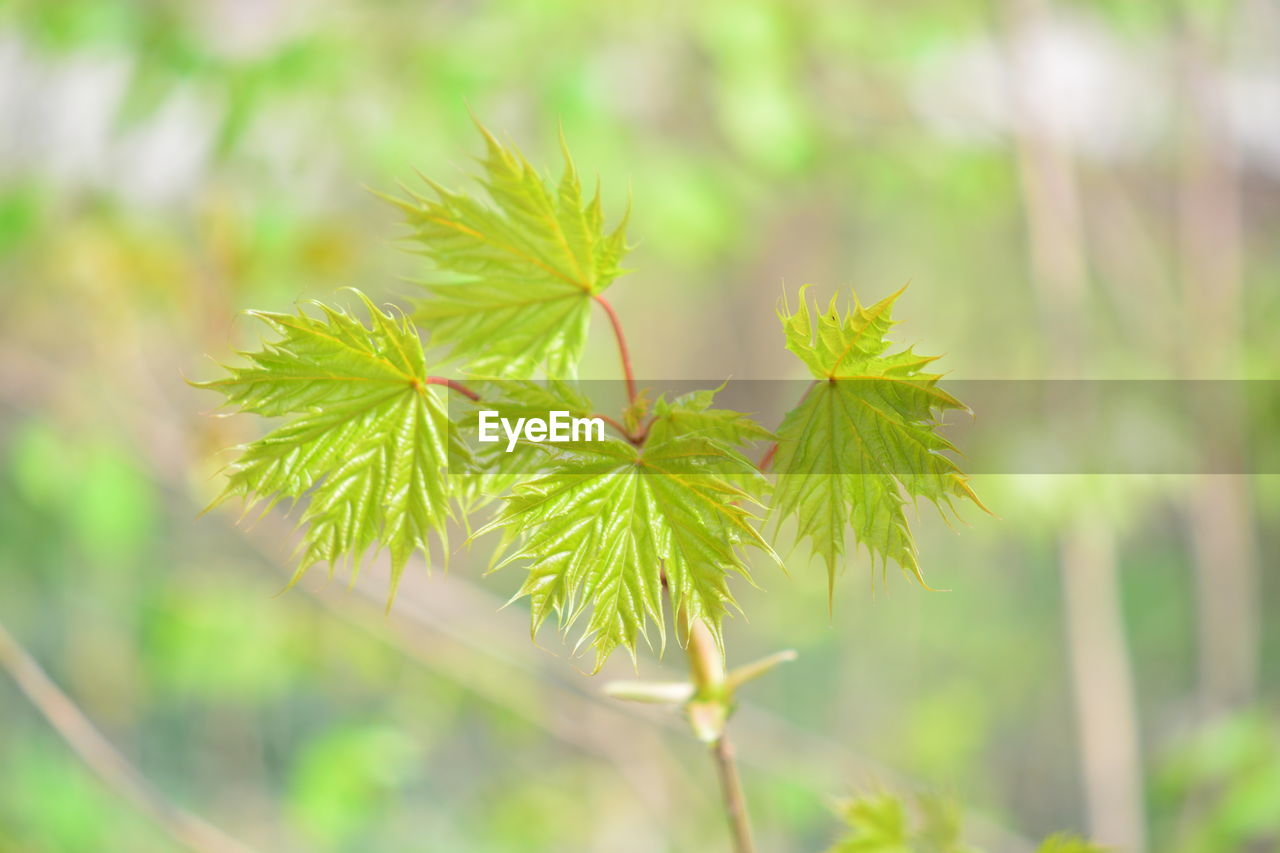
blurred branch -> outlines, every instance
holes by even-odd
[[[436,669],[440,636],[459,642],[476,656],[499,660],[507,666],[504,682],[533,679],[554,692],[556,704],[567,710],[564,726],[555,725],[552,734],[581,749],[585,737],[611,751],[636,754],[626,743],[648,755],[664,741],[644,736],[632,723],[638,719],[661,731],[678,734],[685,730],[679,719],[658,706],[613,701],[601,691],[584,690],[575,683],[566,684],[559,674],[564,667],[549,668],[543,661],[563,661],[545,654],[527,642],[527,628],[516,615],[503,609],[503,600],[479,585],[452,574],[437,573],[430,578],[431,596],[424,595],[426,569],[420,564],[403,575],[392,619],[385,618],[385,592],[372,577],[362,574],[351,589],[363,600],[368,619],[353,612],[354,596],[319,582],[310,589],[342,618],[365,626],[391,623],[402,637],[404,653]],[[906,790],[919,789],[919,783],[904,774],[853,752],[845,743],[801,727],[778,714],[749,701],[738,700],[734,715],[735,726],[754,746],[742,763],[772,775],[805,780],[811,790],[823,795],[855,784],[884,785]],[[993,849],[1010,853],[1023,853],[1034,848],[1030,840],[979,813],[970,813],[966,820],[977,839]],[[277,531],[262,530],[259,536],[240,529],[269,561],[268,543],[292,542]],[[474,688],[475,660],[463,663],[454,678],[461,684]],[[602,729],[595,733],[582,722],[598,718]],[[701,788],[692,783],[682,786],[694,795],[701,795]],[[276,560],[270,560],[285,578],[290,572]],[[407,630],[402,621],[422,629],[424,633]],[[535,718],[534,723],[546,727],[549,722]],[[291,544],[279,551],[288,554]]]
[[[190,850],[200,853],[250,853],[250,848],[203,820],[166,800],[102,735],[64,692],[56,686],[39,665],[0,623],[0,663],[35,707],[79,757],[116,793],[129,800],[175,840]]]
[[[1177,256],[1183,292],[1182,371],[1191,378],[1218,378],[1237,374],[1244,327],[1242,285],[1243,247],[1241,195],[1234,148],[1228,130],[1220,82],[1213,67],[1209,37],[1194,10],[1184,9],[1179,45],[1179,62],[1185,111],[1178,191],[1178,223]],[[1254,511],[1247,478],[1210,474],[1188,495],[1188,524],[1195,567],[1199,706],[1209,716],[1238,708],[1256,697],[1260,638],[1259,573],[1256,538],[1250,522]],[[1222,438],[1223,452],[1237,455],[1242,426],[1225,412],[1196,410]],[[1221,470],[1231,470],[1232,459],[1223,459]]]
[[[396,612],[407,619],[386,616],[384,593],[367,580],[357,581],[354,595],[331,584],[304,578],[300,586],[333,616],[361,630],[372,632],[379,627],[391,630],[376,632],[400,653],[487,702],[505,710],[571,748],[606,762],[629,786],[652,819],[652,828],[682,848],[692,842],[672,819],[673,804],[697,796],[696,788],[678,773],[666,773],[660,785],[644,769],[660,761],[669,772],[676,765],[662,741],[650,734],[623,727],[628,722],[608,713],[609,707],[555,684],[548,679],[534,680],[527,666],[469,641],[462,649],[450,649],[464,636],[439,620],[426,614],[418,601],[409,601],[405,587],[399,591]],[[477,660],[477,651],[488,651],[487,658],[500,664],[498,671]],[[464,617],[474,610],[454,601],[447,606]],[[674,796],[664,792],[674,783],[679,789]],[[289,573],[273,560],[272,565],[285,576]],[[431,638],[421,635],[422,628],[433,632]],[[480,632],[490,642],[494,634]]]
[[[1134,681],[1118,587],[1115,532],[1085,512],[1067,521],[1058,542],[1058,554],[1085,802],[1090,832],[1097,840],[1136,853],[1146,850],[1146,824]],[[1015,121],[1015,150],[1028,234],[1028,259],[1052,376],[1066,378],[1078,373],[1091,340],[1088,250],[1084,233],[1081,197],[1072,152],[1048,124],[1044,92],[1037,90],[1036,70],[1044,32],[1054,24],[1050,0],[1007,0],[1006,11],[1007,86]]]
[[[1098,514],[1082,510],[1059,542],[1059,558],[1076,718],[1081,743],[1081,765],[1091,832],[1099,841],[1121,845],[1123,850],[1139,853],[1145,848],[1145,820],[1142,803],[1142,776],[1134,683],[1119,587],[1115,534]]]
[[[395,631],[405,654],[464,687],[516,713],[572,747],[597,754],[618,765],[629,783],[636,777],[633,768],[642,758],[669,753],[664,740],[644,734],[633,721],[676,736],[687,729],[678,718],[659,706],[615,702],[602,691],[585,689],[562,678],[563,667],[548,668],[546,661],[564,662],[527,642],[527,627],[517,615],[503,608],[503,599],[456,574],[428,573],[424,563],[415,559],[402,578],[391,617],[385,615],[385,590],[369,572],[359,575],[350,589],[305,577],[300,585],[341,619],[370,631],[383,625]],[[734,710],[735,727],[754,746],[741,762],[773,776],[804,780],[811,791],[823,796],[859,785],[886,786],[903,790],[920,790],[919,781],[854,752],[843,742],[805,728],[757,704],[739,699]],[[294,533],[268,515],[252,529],[234,528],[265,561],[287,578],[292,571],[280,563],[280,555],[292,552]],[[1036,846],[1026,837],[979,812],[970,811],[966,819],[977,842],[1003,853],[1028,853]],[[552,693],[549,702],[563,714],[549,718],[508,697],[514,686],[529,682]],[[687,808],[687,797],[704,795],[685,764],[673,757],[672,766],[685,775],[673,800]],[[477,680],[477,658],[496,660],[504,665],[501,679]],[[444,662],[440,639],[456,642],[472,653],[467,660]]]

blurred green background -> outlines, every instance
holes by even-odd
[[[381,300],[403,297],[421,266],[396,246],[396,212],[364,190],[415,181],[415,169],[457,187],[479,145],[467,108],[542,164],[555,165],[558,125],[616,216],[633,197],[631,274],[612,289],[642,377],[798,377],[772,314],[780,292],[813,281],[822,296],[853,285],[869,301],[909,281],[899,338],[948,355],[942,364],[959,378],[1275,378],[1280,334],[1280,6],[1273,2],[760,2],[380,2],[8,0],[0,15],[0,621],[125,756],[170,799],[261,851],[694,851],[725,847],[711,764],[677,717],[609,703],[552,631],[530,645],[522,605],[498,609],[519,583],[516,570],[481,579],[486,547],[431,575],[414,564],[391,615],[383,615],[384,569],[375,565],[354,588],[315,581],[277,597],[290,571],[290,522],[279,515],[237,527],[234,508],[196,516],[218,487],[219,450],[255,435],[258,423],[208,416],[216,401],[184,384],[259,335],[239,309],[277,309],[355,284]],[[916,524],[931,594],[894,575],[874,588],[865,556],[850,560],[828,621],[824,572],[794,553],[789,578],[762,566],[726,636],[732,662],[794,646],[801,658],[751,687],[733,726],[762,851],[820,851],[835,835],[829,798],[870,789],[942,791],[966,804],[971,837],[1002,853],[1058,828],[1088,833],[1130,852],[1280,851],[1280,587],[1277,477],[978,477],[976,487],[997,514],[955,532],[926,512]],[[86,768],[7,677],[0,676],[0,851],[166,851],[179,844]],[[613,344],[597,321],[584,375],[615,376]],[[679,667],[641,658],[644,677]],[[630,676],[621,658],[604,675]]]

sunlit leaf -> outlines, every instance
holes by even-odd
[[[480,532],[501,528],[505,533],[498,567],[520,562],[529,572],[520,594],[530,599],[534,632],[554,612],[566,632],[589,610],[582,641],[595,646],[597,669],[618,645],[634,653],[640,639],[649,640],[649,623],[655,623],[663,640],[662,592],[665,579],[675,610],[705,621],[719,642],[721,620],[734,600],[728,581],[734,573],[750,580],[741,548],[750,544],[773,556],[773,552],[756,531],[753,511],[765,486],[762,475],[724,439],[747,429],[724,416],[700,408],[710,426],[686,431],[660,417],[642,448],[618,439],[573,445],[564,451],[552,472],[515,488],[498,517]],[[687,411],[677,406],[664,417]]]
[[[737,447],[741,444],[774,438],[772,434],[755,422],[749,415],[731,410],[714,408],[713,403],[715,395],[719,389],[703,389],[682,395],[670,401],[660,398],[654,405],[655,420],[651,430],[708,435],[730,447]]]
[[[811,316],[804,290],[794,314],[784,305],[779,313],[789,349],[807,365],[816,380],[800,403],[784,419],[778,431],[777,480],[771,514],[775,521],[795,517],[799,533],[826,562],[831,585],[845,552],[847,530],[882,563],[892,560],[923,583],[915,545],[904,509],[910,501],[923,497],[946,509],[955,497],[978,501],[962,472],[945,453],[955,449],[937,431],[940,412],[965,406],[937,386],[940,376],[924,370],[936,358],[917,355],[910,348],[889,354],[888,334],[895,294],[868,308],[855,301],[851,311],[841,313],[834,298],[826,310]]]
[[[397,581],[410,554],[427,550],[431,531],[443,539],[449,510],[450,478],[445,476],[450,448],[463,460],[467,454],[449,426],[443,388],[429,383],[421,341],[408,320],[375,306],[361,295],[370,316],[369,327],[343,310],[312,302],[321,316],[251,312],[281,337],[248,357],[247,366],[227,368],[231,376],[199,385],[220,392],[240,411],[288,418],[283,426],[239,449],[239,457],[228,469],[228,481],[221,499],[239,495],[251,504],[310,496],[300,522],[306,529],[299,572],[320,561],[332,566],[344,558],[354,566],[371,547],[388,549]]]
[[[412,192],[409,200],[393,200],[404,212],[416,243],[436,267],[436,277],[424,286],[428,295],[417,304],[416,318],[431,329],[432,345],[443,345],[472,372],[510,377],[527,376],[541,367],[553,376],[572,376],[586,341],[592,300],[621,274],[620,263],[627,250],[623,223],[606,231],[599,191],[587,201],[567,148],[563,148],[565,170],[557,186],[549,185],[515,148],[504,146],[482,128],[488,149],[480,180],[488,200],[445,189],[432,181],[433,199]]]

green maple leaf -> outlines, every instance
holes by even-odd
[[[714,396],[723,388],[723,383],[719,388],[698,390],[684,394],[669,402],[661,397],[654,404],[655,419],[649,431],[658,430],[660,435],[665,431],[688,434],[709,434],[728,448],[736,448],[744,443],[774,438],[773,434],[766,430],[744,413],[713,407]]]
[[[281,337],[258,352],[244,354],[250,362],[244,367],[228,367],[229,377],[197,385],[224,393],[228,405],[264,416],[289,418],[286,423],[258,440],[239,448],[239,458],[228,467],[228,482],[218,502],[237,495],[252,505],[310,496],[300,523],[306,527],[297,577],[318,561],[333,566],[345,557],[355,569],[370,547],[385,547],[391,556],[393,587],[413,551],[427,551],[430,532],[443,539],[450,506],[447,460],[451,449],[461,461],[467,454],[450,427],[442,388],[429,382],[421,341],[408,320],[377,307],[357,291],[371,318],[368,327],[343,310],[312,302],[321,315],[250,312]]]
[[[665,643],[662,597],[664,577],[675,611],[705,621],[719,643],[721,622],[729,607],[736,606],[728,582],[734,573],[751,582],[741,548],[752,545],[777,558],[755,528],[756,517],[749,507],[757,506],[766,481],[749,461],[731,446],[736,434],[748,428],[733,417],[722,417],[696,405],[670,404],[655,421],[642,447],[618,439],[557,445],[554,471],[515,487],[498,516],[478,533],[501,528],[504,534],[494,569],[518,562],[526,565],[529,574],[519,594],[530,599],[534,633],[553,612],[566,632],[590,609],[580,645],[589,640],[596,650],[596,670],[619,645],[634,653],[641,638],[648,642],[651,621]],[[667,421],[700,413],[709,420],[688,432]]]
[[[811,317],[804,289],[794,314],[784,303],[779,313],[789,349],[807,365],[817,380],[797,407],[788,413],[778,431],[777,476],[771,515],[776,522],[788,517],[797,518],[799,538],[806,539],[827,564],[830,588],[846,547],[846,531],[851,528],[857,540],[885,565],[891,559],[923,584],[915,546],[904,510],[908,502],[922,497],[947,510],[958,496],[981,504],[956,464],[943,453],[955,448],[936,432],[941,411],[966,407],[936,385],[940,376],[924,370],[936,357],[921,356],[908,349],[892,353],[886,336],[892,326],[891,307],[901,291],[867,308],[857,302],[842,315],[834,298],[827,309]]]
[[[528,417],[545,417],[549,411],[566,411],[575,417],[588,417],[592,411],[591,401],[582,393],[576,383],[557,379],[536,381],[525,379],[481,379],[469,380],[469,387],[476,391],[483,402],[475,402],[477,407],[498,412],[500,416],[509,418]]]
[[[606,232],[598,188],[591,200],[584,199],[579,177],[562,139],[565,169],[557,187],[550,186],[515,148],[503,146],[481,126],[487,146],[481,181],[490,201],[450,191],[429,180],[434,199],[412,193],[409,201],[390,199],[404,211],[413,236],[436,267],[441,279],[424,285],[428,296],[417,305],[416,319],[430,327],[432,344],[444,345],[473,372],[510,377],[528,376],[541,367],[553,376],[572,376],[585,344],[592,301],[623,272],[619,265],[627,250],[623,223]]]

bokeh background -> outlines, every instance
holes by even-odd
[[[467,109],[551,167],[561,126],[585,174],[599,174],[614,216],[633,198],[631,274],[612,288],[641,375],[682,378],[799,376],[772,313],[784,286],[880,298],[908,280],[899,338],[948,355],[942,364],[959,378],[1275,378],[1280,334],[1280,5],[1262,0],[1195,2],[767,2],[401,2],[8,0],[0,19],[0,624],[162,796],[261,851],[688,851],[725,846],[711,765],[674,715],[610,703],[551,631],[530,645],[522,605],[499,609],[520,579],[514,570],[482,579],[485,547],[457,557],[447,574],[415,563],[394,609],[384,615],[384,568],[279,594],[290,570],[291,523],[278,515],[237,527],[234,508],[197,516],[218,487],[219,449],[256,435],[257,422],[209,416],[216,401],[184,384],[259,338],[240,308],[283,309],[355,284],[381,300],[404,296],[420,262],[396,248],[396,212],[369,193],[425,173],[458,187],[480,145]],[[894,576],[876,585],[864,556],[849,561],[828,620],[824,573],[796,551],[788,578],[763,566],[727,634],[732,663],[791,646],[800,659],[750,687],[733,725],[762,851],[820,851],[835,835],[830,798],[864,790],[939,791],[964,803],[972,838],[1001,853],[1058,828],[1093,834],[1130,852],[1280,851],[1279,484],[1276,477],[982,476],[975,485],[996,513],[954,531],[927,512],[916,525],[932,593]],[[14,684],[15,644],[7,642],[0,682],[0,851],[167,851],[183,847],[127,798],[128,778],[95,776]],[[615,376],[613,344],[597,321],[585,375]],[[679,670],[673,657],[640,659],[642,676]]]

